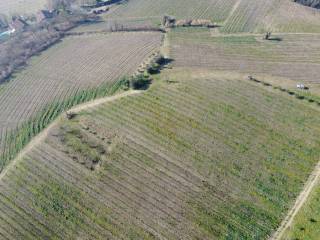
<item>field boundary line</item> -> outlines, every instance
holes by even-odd
[[[25,155],[31,151],[34,147],[38,145],[45,140],[49,133],[61,120],[66,112],[70,112],[77,113],[84,110],[95,107],[108,102],[112,102],[125,97],[141,93],[142,91],[134,90],[130,90],[113,96],[109,96],[90,101],[73,107],[66,111],[61,113],[53,122],[31,140],[20,152],[5,168],[0,174],[0,182],[4,178],[9,171],[21,160],[22,160]]]
[[[304,204],[307,200],[315,186],[319,181],[320,179],[320,162],[318,162],[315,168],[310,175],[302,190],[296,200],[294,205],[293,206],[289,211],[284,220],[283,220],[278,228],[269,239],[270,240],[280,240],[285,232],[292,224],[295,217]]]
[[[131,28],[116,30],[106,30],[88,31],[70,32],[65,33],[64,36],[67,37],[87,36],[94,35],[108,35],[118,33],[153,33],[155,32],[164,33],[164,30],[160,28],[145,28],[141,27],[143,28],[138,29],[140,28],[133,29],[135,28],[129,29]]]

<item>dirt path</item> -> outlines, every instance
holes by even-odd
[[[319,162],[309,177],[303,189],[300,193],[295,203],[288,213],[284,220],[282,222],[280,226],[277,230],[270,238],[270,240],[280,240],[287,229],[292,225],[294,218],[304,204],[307,200],[311,192],[320,179],[320,162]]]
[[[17,162],[18,162],[29,152],[36,146],[38,145],[45,140],[49,133],[51,129],[53,129],[58,124],[60,120],[64,117],[65,113],[62,113],[58,118],[42,131],[29,142],[26,146],[16,157],[16,158],[11,161],[0,174],[0,181],[2,180],[11,169],[13,169]],[[97,106],[105,103],[114,101],[128,96],[137,94],[143,92],[141,91],[130,90],[120,94],[99,99],[94,100],[83,104],[78,105],[67,111],[77,113],[84,110],[95,107]]]
[[[92,108],[104,103],[111,102],[127,96],[134,95],[142,92],[143,91],[131,90],[129,91],[123,92],[123,93],[112,96],[107,97],[98,99],[82,104],[76,106],[69,110],[69,111],[77,113],[78,112],[85,110],[89,108]]]
[[[223,24],[225,24],[231,19],[233,15],[236,11],[240,5],[242,1],[243,0],[237,0],[237,1],[232,8],[230,12],[225,20]]]

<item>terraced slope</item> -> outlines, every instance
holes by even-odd
[[[274,35],[274,41],[263,41],[263,35],[222,35],[210,34],[210,31],[206,29],[190,29],[178,29],[171,31],[169,36],[170,46],[170,54],[174,61],[174,66],[183,66],[208,68],[216,70],[240,72],[250,75],[254,74],[261,75],[265,74],[273,76],[275,84],[289,88],[295,88],[298,82],[302,82],[310,86],[313,91],[320,93],[319,89],[320,61],[320,35],[306,34],[286,34]]]
[[[117,19],[140,19],[151,20],[156,23],[160,23],[162,18],[166,13],[174,16],[179,19],[210,19],[220,24],[219,31],[225,33],[248,32],[263,32],[267,31],[280,32],[320,32],[320,12],[314,9],[303,6],[287,0],[254,0],[196,0],[131,0],[118,7],[108,14],[108,18]]]
[[[84,36],[70,37],[65,38],[62,42],[52,47],[40,55],[32,59],[28,67],[15,75],[12,79],[1,88],[0,97],[0,146],[4,144],[6,140],[5,137],[9,132],[28,120],[44,109],[47,105],[53,102],[62,101],[84,89],[96,87],[107,83],[111,84],[117,81],[121,77],[127,74],[132,74],[145,59],[158,49],[161,43],[162,35],[159,33],[114,33],[112,34],[96,34]]]
[[[38,10],[43,9],[47,2],[46,0],[4,0],[0,1],[0,13],[8,15],[23,14],[27,13],[28,14],[36,13]]]
[[[181,19],[186,18],[208,18],[213,19],[218,22],[223,22],[226,18],[232,9],[237,0],[171,0],[131,0],[116,9],[112,12],[111,17],[116,18],[154,18],[158,20],[158,21],[162,18],[164,14],[169,14]]]
[[[232,13],[224,23],[220,31],[225,33],[246,32],[263,32],[267,31],[280,32],[320,32],[319,25],[320,12],[314,9],[304,7],[287,0],[273,0],[269,1],[259,0],[254,1],[248,0],[240,0],[239,3]]]
[[[294,219],[292,226],[286,231],[282,239],[287,240],[293,239],[310,240],[317,239],[320,235],[320,211],[319,207],[320,201],[320,185],[318,185],[310,196],[308,200],[303,207],[299,212]]]
[[[201,70],[193,71],[182,69],[162,73],[159,80],[147,92],[98,107],[83,113],[72,120],[65,120],[51,132],[47,140],[35,147],[2,178],[0,186],[0,236],[5,239],[21,238],[26,239],[59,238],[64,239],[206,239],[265,239],[277,226],[319,158],[320,148],[318,139],[320,115],[319,111],[289,95],[243,80],[237,75],[218,75]]]

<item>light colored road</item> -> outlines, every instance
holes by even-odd
[[[62,113],[59,117],[40,133],[32,139],[22,151],[18,154],[16,158],[11,161],[4,169],[0,174],[0,181],[2,180],[11,169],[13,169],[17,162],[21,160],[28,152],[32,150],[32,148],[38,145],[45,140],[49,133],[59,122],[65,115],[65,113]],[[98,99],[82,104],[76,106],[67,111],[68,112],[78,113],[79,112],[87,109],[92,108],[105,103],[115,101],[121,98],[127,97],[128,96],[137,94],[143,92],[141,91],[131,90],[116,95]]]
[[[288,213],[284,220],[282,222],[280,226],[277,230],[270,238],[270,240],[280,240],[287,229],[291,226],[296,215],[307,200],[310,194],[314,188],[317,183],[319,182],[320,178],[320,162],[319,162],[309,177],[303,189],[300,193],[295,203]]]

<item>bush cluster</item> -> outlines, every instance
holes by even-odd
[[[134,89],[147,89],[151,82],[151,79],[149,75],[147,74],[139,74],[130,78],[130,86]]]
[[[130,88],[137,90],[142,89],[147,89],[151,82],[152,81],[150,75],[147,73],[143,74],[141,74],[135,75],[131,77],[124,77],[120,80],[120,84],[121,84],[123,90],[127,90]]]
[[[162,67],[162,66],[166,64],[166,60],[164,56],[160,55],[158,56],[149,64],[147,68],[147,72],[150,74],[155,74],[159,73]]]

